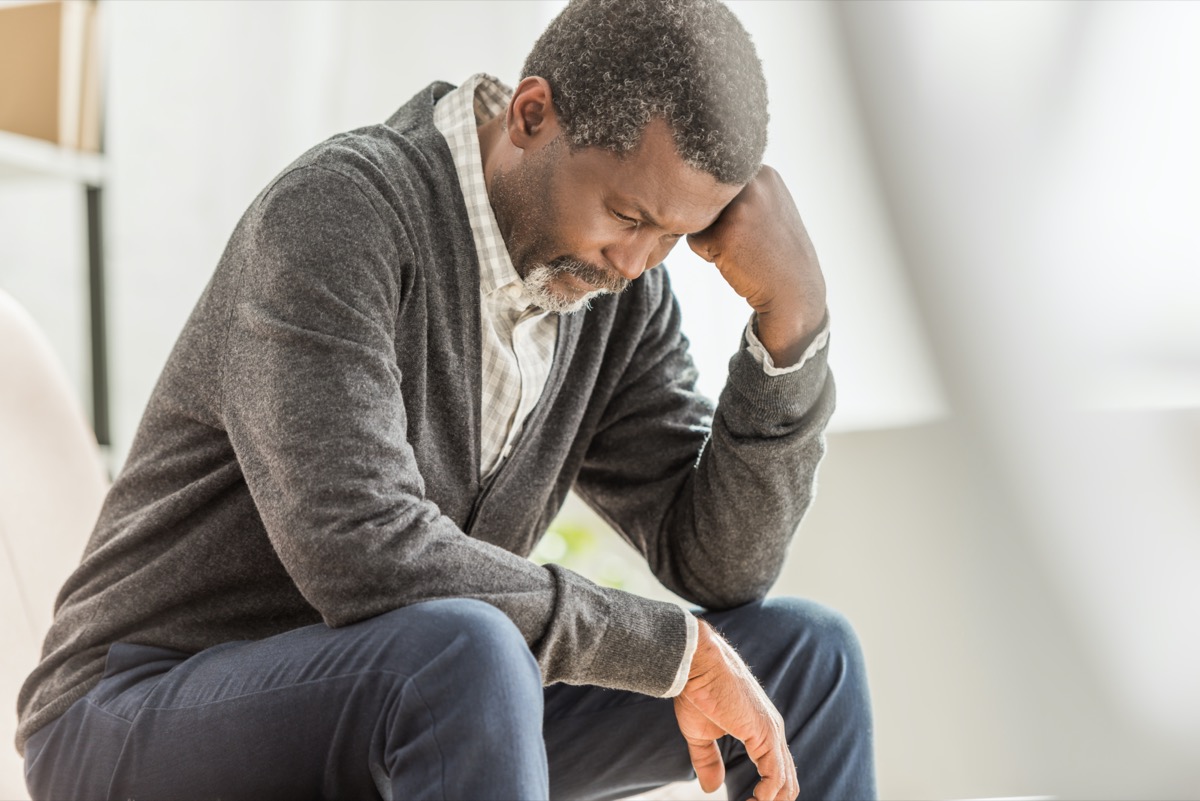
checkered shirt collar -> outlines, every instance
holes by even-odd
[[[512,263],[488,198],[477,131],[478,126],[506,111],[512,90],[493,76],[481,73],[472,76],[437,102],[434,111],[434,124],[447,140],[457,172],[480,264],[481,294],[494,302],[501,301],[515,311],[522,311],[532,304]]]

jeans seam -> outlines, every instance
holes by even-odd
[[[167,706],[152,705],[148,703],[139,709],[138,716],[144,710],[167,711],[175,711],[189,709],[196,709],[243,699],[259,695],[298,688],[313,684],[350,678],[356,678],[367,675],[385,675],[397,677],[409,682],[413,678],[407,674],[396,671],[373,668],[363,670],[316,678],[252,691],[199,703]]]
[[[142,710],[140,708],[130,721],[127,721],[128,729],[117,757],[113,764],[106,794],[106,798],[115,798],[114,787],[118,772],[122,763],[130,742],[137,719],[141,714]]]
[[[38,753],[32,762],[26,761],[24,773],[25,780],[28,785],[28,780],[37,764],[41,761],[47,749],[45,746],[48,745],[49,738],[47,738],[47,743],[43,743],[43,747],[38,752]],[[49,722],[43,729],[56,725],[60,722],[63,716],[61,716]],[[42,731],[42,728],[37,731]]]
[[[438,751],[440,774],[440,794],[442,801],[446,801],[446,781],[445,774],[446,760],[444,752],[437,735],[437,718],[434,714],[432,709],[421,692],[415,677],[409,677],[408,682],[415,692],[418,699],[426,710],[432,722],[430,734]]]

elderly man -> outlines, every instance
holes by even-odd
[[[808,602],[764,599],[809,501],[833,397],[823,277],[796,208],[777,174],[761,165],[767,120],[765,80],[747,32],[717,0],[576,0],[541,35],[514,90],[487,76],[427,87],[383,124],[336,136],[303,155],[265,188],[244,215],[168,361],[79,567],[63,588],[44,656],[19,698],[29,789],[37,798],[611,798],[693,775],[739,799],[873,796],[870,718],[863,667],[852,633],[837,615]],[[696,377],[662,259],[684,237],[750,305],[752,313],[716,407],[694,391]],[[572,487],[637,549],[665,586],[704,609],[697,613],[593,584],[570,570],[525,559]]]

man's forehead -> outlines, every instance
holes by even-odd
[[[641,222],[645,223],[671,234],[681,236],[702,231],[714,222],[731,198],[722,202],[718,198],[712,203],[692,208],[669,208],[664,211],[653,211],[645,206],[639,198],[622,193],[617,193],[618,205],[626,209],[626,214]],[[672,198],[678,207],[678,198]]]
[[[646,127],[637,147],[621,155],[597,148],[586,148],[577,152],[579,166],[585,166],[584,178],[597,185],[609,201],[622,206],[622,213],[636,212],[637,218],[672,233],[689,233],[706,228],[741,188],[721,183],[713,176],[685,162],[676,149],[671,131],[662,120],[653,120]]]

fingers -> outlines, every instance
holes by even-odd
[[[782,801],[794,801],[798,794],[798,782],[796,774],[796,766],[789,750],[784,727],[782,720],[776,712],[774,716],[774,739],[777,751],[777,757],[780,770],[779,775],[781,785],[777,793],[776,798]]]
[[[702,259],[710,263],[714,261],[717,255],[712,252],[712,243],[711,236],[704,232],[687,235],[687,242],[692,251]]]
[[[753,791],[756,801],[794,801],[798,794],[795,766],[788,747],[782,718],[744,662],[720,635],[703,624],[688,682],[674,702],[680,728],[689,747],[689,756],[706,792],[716,788],[724,778],[723,760],[714,740],[726,732],[744,743],[747,754],[756,767],[761,779]]]
[[[795,801],[799,792],[795,764],[788,747],[782,720],[775,712],[757,736],[743,741],[746,747],[747,754],[755,765],[761,779],[754,789],[755,801]]]
[[[707,793],[712,792],[723,784],[725,776],[725,769],[723,759],[716,742],[712,740],[704,741],[695,741],[688,739],[689,756],[702,789]]]
[[[753,796],[756,801],[795,801],[799,793],[794,764],[786,747],[775,746],[757,759],[751,756],[760,776],[760,780],[755,786]]]
[[[678,695],[675,700],[676,715],[689,750],[689,758],[705,792],[711,792],[723,783],[725,774],[724,762],[715,740],[727,733],[709,719],[693,704],[683,697]]]
[[[784,784],[778,797],[784,801],[795,801],[799,793],[795,764],[785,743],[781,749],[782,753],[781,757],[784,770]]]

